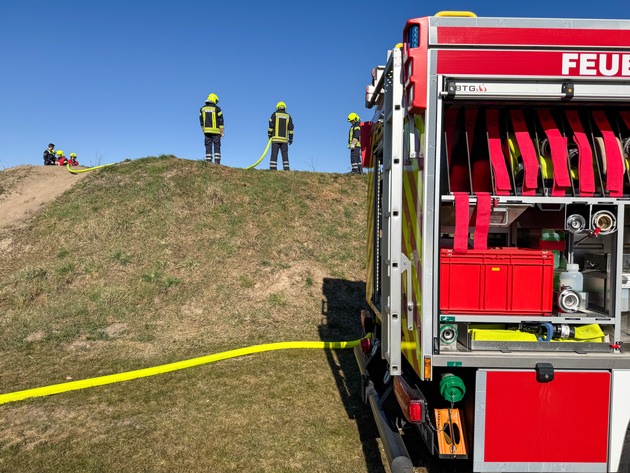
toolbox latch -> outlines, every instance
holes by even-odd
[[[536,370],[536,379],[538,382],[545,383],[553,381],[554,377],[554,366],[550,363],[537,363],[535,368]]]

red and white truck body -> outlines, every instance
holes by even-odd
[[[630,124],[630,21],[568,19],[482,18],[463,12],[412,19],[404,26],[403,42],[388,53],[386,65],[375,68],[366,91],[366,107],[375,111],[372,121],[362,123],[363,165],[368,171],[367,309],[361,314],[372,342],[355,351],[364,382],[363,399],[371,404],[393,471],[411,471],[408,449],[400,434],[413,427],[432,453],[445,460],[468,458],[474,472],[628,472],[630,468],[630,296]]]

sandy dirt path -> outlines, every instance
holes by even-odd
[[[40,166],[27,165],[10,168],[0,171],[0,232],[4,231],[11,227],[19,225],[40,208],[44,204],[54,200],[73,185],[87,175],[87,173],[72,174],[65,167],[51,166]]]

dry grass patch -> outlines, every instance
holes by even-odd
[[[15,168],[7,169],[0,173],[0,198],[5,197],[15,190],[19,186],[20,182],[24,180],[33,173],[33,167],[20,166]]]
[[[0,267],[0,353],[0,374],[5,392],[152,366],[261,343],[296,340],[351,340],[361,335],[358,317],[364,295],[364,180],[356,176],[310,173],[274,173],[227,168],[165,156],[133,161],[90,173],[59,200],[47,206],[24,227],[13,231],[0,241],[11,248]],[[0,406],[0,471],[263,472],[384,472],[369,412],[360,404],[358,371],[351,353],[305,350],[265,353],[145,379]]]

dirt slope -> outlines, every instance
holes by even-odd
[[[18,225],[40,208],[42,204],[52,201],[57,198],[74,184],[87,175],[87,173],[72,174],[65,167],[24,165],[0,171],[0,233],[8,227]]]

